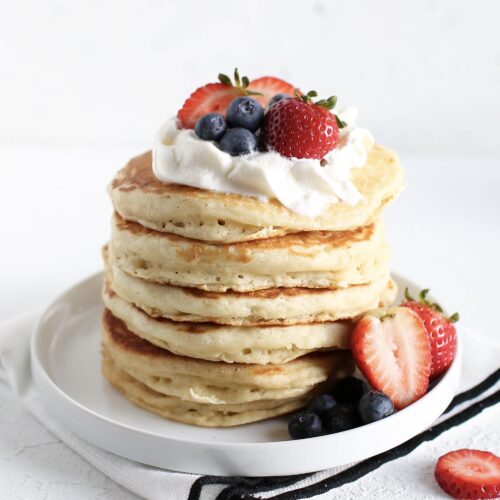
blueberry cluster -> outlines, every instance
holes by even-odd
[[[351,376],[342,379],[335,384],[330,394],[322,394],[312,397],[309,401],[306,409],[293,414],[289,419],[288,428],[290,436],[294,439],[301,439],[345,431],[366,424],[377,421],[390,415],[394,412],[394,406],[388,396],[381,392],[370,390],[366,382]]]
[[[195,132],[200,139],[218,142],[220,149],[233,156],[245,155],[253,152],[258,149],[259,143],[257,132],[260,128],[264,117],[264,108],[254,99],[250,97],[238,97],[231,102],[227,110],[226,119],[220,114],[216,113],[209,113],[202,116],[195,124]],[[270,101],[269,106],[286,97],[291,97],[286,94],[277,94]]]

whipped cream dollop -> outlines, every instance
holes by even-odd
[[[364,167],[369,152],[375,143],[370,131],[355,126],[357,111],[354,107],[338,113],[339,118],[348,124],[340,130],[339,145],[326,155],[323,160],[287,158],[274,151],[257,152],[242,156],[232,156],[220,150],[215,143],[200,139],[192,129],[178,129],[176,117],[167,121],[157,133],[153,148],[153,171],[156,178],[163,182],[180,184],[220,192],[253,196],[264,202],[274,198],[295,213],[310,217],[321,215],[329,205],[339,202],[354,205],[363,198],[350,179],[350,169]]]

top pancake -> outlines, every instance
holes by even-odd
[[[108,189],[115,209],[124,219],[138,222],[146,227],[195,239],[214,242],[236,242],[280,236],[293,232],[318,230],[331,231],[349,230],[372,223],[378,218],[383,208],[399,193],[403,186],[403,173],[397,154],[377,144],[369,154],[365,167],[351,169],[351,179],[364,198],[353,207],[343,203],[332,204],[321,216],[312,218],[294,213],[275,200],[263,202],[253,197],[204,190],[187,186],[160,182],[153,176],[151,151],[134,158],[116,175]]]

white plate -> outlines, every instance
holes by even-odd
[[[451,368],[427,395],[405,409],[383,420],[341,433],[309,439],[294,441],[288,438],[286,416],[257,423],[227,429],[209,429],[169,421],[132,405],[103,379],[100,372],[100,320],[102,309],[100,294],[102,275],[97,274],[78,284],[59,297],[40,319],[33,336],[31,350],[33,376],[45,410],[67,428],[85,440],[103,449],[138,462],[172,470],[202,474],[264,476],[306,473],[356,462],[397,446],[430,426],[448,406],[457,389],[460,373],[460,347]],[[399,277],[395,277],[401,291],[407,285],[414,291],[420,288]]]

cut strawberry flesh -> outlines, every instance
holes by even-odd
[[[473,499],[496,498],[500,497],[500,457],[488,452],[476,450],[461,449],[447,453],[438,460],[435,470],[435,476],[438,483],[445,492],[456,498],[468,498]]]
[[[354,358],[362,372],[374,388],[388,395],[397,409],[402,409],[423,396],[427,391],[431,366],[431,353],[429,339],[421,320],[414,312],[407,308],[378,309],[370,312],[358,321],[352,336],[351,346]]]

